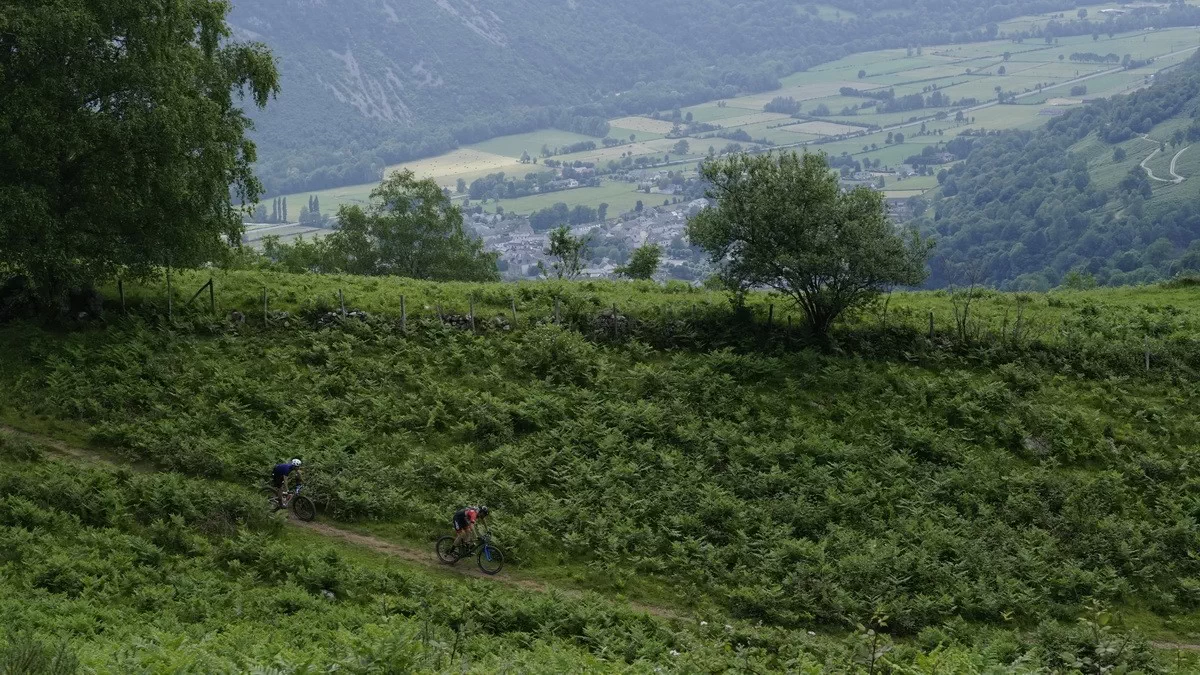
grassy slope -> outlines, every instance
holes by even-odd
[[[1195,340],[1200,312],[1186,290],[1143,289],[1028,297],[1022,337],[1060,345],[1002,366],[985,331],[1015,326],[1015,296],[990,295],[975,306],[983,349],[965,361],[951,344],[928,352],[896,327],[921,326],[932,308],[944,333],[950,316],[945,294],[898,295],[881,311],[857,320],[869,339],[842,336],[855,358],[784,352],[746,354],[594,344],[571,332],[525,328],[515,336],[469,337],[421,326],[406,340],[386,326],[208,333],[200,320],[167,334],[136,322],[61,338],[18,326],[5,328],[5,416],[91,426],[90,438],[130,457],[148,458],[185,471],[255,482],[269,462],[298,450],[310,461],[314,490],[331,498],[331,514],[379,519],[372,531],[401,539],[419,539],[442,529],[446,512],[465,501],[483,500],[498,507],[502,539],[532,573],[577,564],[586,583],[613,593],[659,588],[672,602],[714,601],[737,615],[784,625],[826,625],[866,619],[881,606],[895,629],[911,633],[960,615],[974,621],[1070,619],[1089,595],[1136,609],[1185,633],[1196,628],[1178,619],[1192,601],[1192,533],[1178,523],[1198,441],[1194,386],[1163,386],[1158,350]],[[549,311],[550,292],[566,295],[564,314],[576,319],[616,301],[641,315],[686,314],[694,300],[720,323],[719,296],[695,291],[668,293],[648,285],[590,284],[469,287],[277,276],[292,308],[342,285],[355,306],[387,308],[402,288],[415,311],[438,295],[448,304],[474,290],[493,307],[517,289],[526,318]],[[1137,378],[1145,334],[1153,335],[1157,376]],[[253,299],[256,281],[237,275],[240,295]],[[1111,517],[1096,523],[1096,499]],[[1115,356],[1087,352],[1117,344]]]
[[[514,668],[525,672],[644,671],[657,667],[686,669],[731,658],[727,643],[769,637],[752,627],[710,632],[631,612],[593,595],[564,606],[559,597],[427,572],[359,548],[338,545],[267,518],[254,493],[219,483],[189,480],[171,474],[142,474],[44,459],[45,453],[0,434],[0,544],[0,609],[13,631],[0,636],[0,669],[13,666],[12,644],[39,641],[48,646],[61,641],[84,668],[104,672],[230,672],[270,666],[289,672],[336,667],[347,672],[416,671],[494,672]],[[779,647],[812,664],[825,655],[849,662],[854,656],[835,639],[777,636],[792,641]],[[748,662],[771,668],[771,660],[749,655]]]
[[[955,624],[897,644],[855,632],[846,637],[765,628],[708,615],[709,621],[670,620],[631,611],[595,595],[568,598],[554,593],[533,593],[423,571],[363,549],[337,544],[266,517],[252,493],[219,483],[50,460],[44,451],[0,434],[0,552],[0,610],[14,629],[0,636],[0,670],[72,672],[77,666],[88,672],[481,672],[719,672],[727,670],[866,673],[872,648],[886,647],[874,669],[902,668],[912,673],[1038,672],[1096,654],[1097,647],[1119,646],[1124,664],[1146,666],[1156,659],[1142,638],[1128,639],[1101,627],[1099,642],[1087,628],[1044,626],[1034,635]]]

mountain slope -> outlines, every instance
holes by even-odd
[[[870,7],[840,0],[820,11],[786,0],[755,0],[734,4],[714,0],[645,2],[630,0],[494,0],[440,0],[410,4],[399,0],[235,0],[230,20],[239,38],[265,41],[280,59],[284,93],[257,121],[261,172],[270,193],[283,193],[377,180],[383,166],[499,135],[553,126],[602,136],[607,129],[600,118],[665,108],[778,87],[777,77],[853,52],[890,47],[977,40],[995,35],[996,27],[984,23],[1025,13],[1062,9],[1062,3],[1036,0],[995,7],[973,0],[944,3],[873,3]]]
[[[1184,271],[1200,269],[1200,216],[1193,208],[1200,196],[1200,157],[1190,145],[1200,139],[1200,57],[1193,57],[1143,90],[1110,100],[1097,101],[1049,122],[1045,129],[972,139],[974,147],[966,160],[939,177],[942,182],[924,226],[939,239],[931,283],[938,285],[962,283],[965,268],[978,266],[985,282],[1012,288],[1044,288],[1061,283],[1070,271],[1091,275],[1100,284],[1117,285],[1152,281]]]

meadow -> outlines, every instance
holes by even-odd
[[[722,293],[680,285],[605,282],[474,285],[233,271],[217,274],[218,306],[247,312],[244,326],[177,303],[172,323],[162,317],[161,287],[127,285],[128,318],[111,304],[108,327],[53,333],[23,322],[1,327],[0,416],[7,423],[71,436],[115,457],[206,481],[135,489],[169,505],[125,521],[93,507],[83,526],[151,533],[179,497],[210,483],[256,486],[273,460],[304,455],[310,487],[327,517],[401,543],[426,546],[461,502],[491,503],[498,536],[523,574],[572,580],[599,592],[764,626],[758,640],[769,665],[789,639],[788,658],[811,658],[805,629],[843,635],[874,625],[904,642],[995,660],[978,640],[1008,640],[1000,661],[1014,667],[1044,639],[1074,645],[1070,624],[1094,611],[1113,611],[1162,638],[1193,635],[1198,582],[1192,487],[1197,482],[1200,307],[1192,286],[1039,294],[977,293],[966,321],[955,321],[962,293],[897,293],[842,323],[829,350],[811,348],[784,299],[755,292],[741,311]],[[330,572],[323,553],[308,551],[297,566],[267,563],[300,551],[239,536],[227,543],[169,543],[203,555],[184,564],[214,590],[253,570],[240,588],[287,579],[287,613],[319,617],[308,636],[334,620],[365,624],[379,592],[370,572]],[[54,572],[19,574],[13,604],[29,614],[39,586],[61,595],[69,614],[86,614],[71,593],[123,593],[126,586],[77,580],[106,577],[103,560],[123,560],[141,545],[104,532],[119,548],[83,549],[72,563],[62,560],[58,540],[22,544],[32,560],[56,560]],[[52,513],[74,503],[71,471],[5,464],[8,527],[72,520]],[[655,638],[658,622],[640,623],[641,646],[629,646],[628,621],[610,615],[572,619],[569,633],[546,632],[551,647],[603,621],[623,649],[588,640],[562,656],[664,663],[687,637]],[[235,595],[222,589],[206,615],[178,617],[187,595],[105,602],[107,622],[134,601],[196,634],[235,607]],[[512,631],[541,634],[537,619],[517,619],[483,638],[479,650],[513,655]],[[506,615],[540,599],[507,596],[480,606],[470,621]],[[106,645],[93,659],[115,659],[108,638],[54,624],[49,612],[36,619],[60,632]],[[437,313],[463,313],[474,300],[478,333],[442,325]],[[350,652],[338,634],[312,638],[317,661]],[[350,585],[363,609],[324,609],[320,589],[341,594]],[[371,318],[336,319],[337,290]],[[703,659],[727,644],[701,635],[687,647]],[[269,286],[273,312],[266,328],[252,312]],[[1038,654],[1025,664],[1061,669],[1061,657]],[[83,477],[95,495],[122,479]],[[179,274],[179,298],[205,276]],[[411,580],[394,582],[417,596],[436,591]],[[399,295],[407,295],[407,332],[397,324]],[[65,540],[98,540],[75,524]],[[207,647],[225,659],[232,648],[219,639]],[[133,632],[152,620],[139,614],[126,621]],[[222,521],[258,518],[242,509]],[[254,608],[241,635],[256,631]]]

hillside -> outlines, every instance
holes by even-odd
[[[910,2],[859,3],[840,0],[819,6],[771,0],[732,4],[715,1],[638,3],[628,0],[569,0],[551,8],[531,0],[505,0],[484,5],[466,0],[445,0],[415,4],[383,0],[350,0],[343,2],[236,0],[230,19],[239,37],[266,42],[279,58],[284,88],[277,102],[258,118],[259,168],[270,194],[282,194],[376,181],[385,166],[499,136],[551,127],[603,136],[602,119],[671,108],[734,95],[776,89],[782,76],[849,54],[874,49],[973,41],[997,36],[994,21],[1063,8],[1063,3],[1034,0],[1001,5],[963,0],[954,3]]]
[[[768,670],[793,657],[852,669],[853,657],[808,642],[787,631],[853,632],[860,622],[914,642],[888,657],[911,664],[937,645],[974,655],[954,672],[979,672],[988,663],[1062,668],[1064,653],[1094,655],[1095,643],[1069,627],[1094,601],[1161,635],[1195,632],[1197,511],[1188,489],[1200,476],[1196,344],[1200,315],[1189,287],[1019,296],[990,293],[975,299],[976,321],[954,328],[947,294],[898,295],[840,330],[835,354],[811,352],[789,333],[782,304],[768,327],[762,311],[777,299],[755,295],[748,314],[732,313],[719,293],[623,284],[479,286],[229,273],[220,276],[220,308],[242,307],[249,321],[236,327],[177,301],[173,328],[163,326],[161,288],[130,289],[128,320],[113,306],[108,326],[62,334],[18,322],[0,328],[0,419],[91,444],[98,451],[218,482],[255,486],[271,462],[295,452],[304,456],[312,489],[329,517],[398,542],[428,542],[458,504],[484,501],[497,512],[496,532],[523,573],[580,581],[597,590],[780,629],[733,638],[702,633],[683,649],[662,636],[656,624],[581,615],[549,633],[570,641],[604,623],[639,644],[583,641],[590,658],[611,659],[599,644],[613,644],[628,662],[661,663],[670,648],[709,658],[732,640]],[[19,464],[2,470],[21,501],[7,501],[4,537],[39,519],[92,546],[80,562],[67,562],[51,542],[22,544],[33,559],[54,561],[56,571],[19,577],[69,604],[109,560],[148,555],[136,537],[158,537],[168,552],[209,545],[156,533],[153,513],[112,520],[120,490],[168,495],[193,488],[26,468]],[[248,584],[288,579],[289,612],[322,614],[319,589],[345,583],[361,609],[340,609],[354,625],[367,625],[367,598],[380,591],[395,595],[399,613],[418,618],[427,585],[334,568],[316,553],[295,560],[303,574],[267,564],[290,549],[244,537],[215,545],[189,570],[222,569],[205,583],[216,590],[244,569],[257,571]],[[518,598],[493,597],[471,618],[497,637],[471,653],[513,649],[543,621]],[[479,335],[438,322],[437,313],[461,312],[468,297],[479,298]],[[79,490],[102,495],[78,522],[55,514],[77,508],[50,496]],[[351,305],[377,312],[366,320],[327,314],[340,287]],[[264,285],[275,299],[269,328],[251,314]],[[105,549],[90,528],[109,528],[133,536]],[[488,319],[519,299],[517,327]],[[402,334],[394,308],[402,293],[412,313]],[[562,297],[562,327],[550,324],[554,294]],[[139,611],[175,602],[150,594]],[[625,309],[619,321],[600,313],[613,303]],[[926,313],[938,317],[932,341],[926,333]],[[204,619],[178,615],[184,626]],[[1136,648],[1126,658],[1152,658]]]
[[[932,284],[964,283],[967,267],[979,264],[983,283],[1018,289],[1043,289],[1060,284],[1072,270],[1084,276],[1076,282],[1116,285],[1150,282],[1200,268],[1200,219],[1193,208],[1200,196],[1200,159],[1192,145],[1200,140],[1200,58],[1193,56],[1179,67],[1156,77],[1148,88],[1112,100],[1095,101],[1052,120],[1043,129],[972,138],[974,146],[966,160],[939,175],[940,189],[935,192],[925,226],[940,239]]]

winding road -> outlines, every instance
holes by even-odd
[[[1180,156],[1192,146],[1187,146],[1180,150],[1172,157],[1169,168],[1169,173],[1173,177],[1169,179],[1157,177],[1147,165],[1150,160],[1160,152],[1162,147],[1160,143],[1149,138],[1147,135],[1143,134],[1141,138],[1158,146],[1151,154],[1141,161],[1140,166],[1146,173],[1149,179],[1156,181],[1165,183],[1178,184],[1183,182],[1186,178],[1176,173],[1176,163]]]

